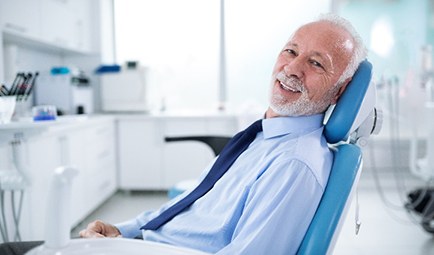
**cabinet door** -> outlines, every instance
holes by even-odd
[[[73,29],[72,47],[79,50],[86,51],[91,51],[91,37],[92,33],[91,33],[93,25],[91,21],[92,17],[93,9],[92,1],[84,0],[73,0],[71,2],[70,11],[73,15]]]
[[[88,205],[92,208],[89,210],[93,210],[115,192],[117,185],[116,180],[115,141],[114,125],[112,121],[108,122],[104,122],[87,129],[88,137],[85,143],[86,149],[87,172],[85,176],[86,194],[87,192],[86,200]]]
[[[114,151],[114,125],[112,121],[108,121],[94,124],[88,127],[82,127],[68,132],[60,136],[61,152],[62,165],[67,165],[74,166],[79,172],[78,176],[73,180],[71,201],[72,205],[71,219],[73,225],[78,223],[96,208],[111,195],[116,191],[116,165]]]
[[[8,31],[34,37],[39,36],[40,32],[39,30],[40,26],[40,0],[2,0],[0,4],[1,21],[5,30]]]
[[[48,42],[57,44],[63,47],[73,47],[73,43],[75,35],[76,20],[75,15],[72,11],[72,0],[41,0],[41,25],[42,30],[41,32],[42,38],[48,41]]]
[[[119,169],[120,181],[119,186],[123,189],[161,189],[161,151],[163,139],[161,134],[161,130],[159,121],[155,119],[119,120],[118,125],[118,141]]]

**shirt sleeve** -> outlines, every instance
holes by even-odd
[[[122,237],[129,238],[134,238],[138,236],[141,236],[142,232],[141,233],[140,227],[144,225],[145,223],[149,221],[149,216],[153,213],[150,211],[146,211],[137,216],[137,217],[127,221],[121,223],[115,224],[115,225],[121,233]]]
[[[120,223],[114,224],[118,229],[123,237],[128,238],[135,238],[142,235],[140,228],[148,222],[156,217],[160,214],[165,210],[189,194],[195,187],[191,187],[190,190],[186,190],[184,193],[179,195],[161,206],[158,210],[154,211],[146,211],[140,214],[134,218]],[[198,178],[199,182],[204,179],[206,175],[209,171],[217,158],[213,159]]]
[[[162,205],[158,210],[152,211],[144,211],[134,218],[120,223],[114,224],[118,229],[123,237],[128,238],[135,238],[142,235],[142,232],[140,228],[148,222],[156,217],[160,214],[165,210],[174,204],[187,195],[191,191],[187,191],[179,195],[171,200]]]
[[[219,255],[228,254],[271,254],[275,255],[284,254],[295,254],[306,232],[315,212],[323,193],[323,188],[317,181],[311,169],[304,163],[293,158],[292,160],[273,163],[270,168],[260,176],[252,186],[248,196],[241,216],[236,227],[230,244],[218,252]]]

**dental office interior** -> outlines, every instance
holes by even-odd
[[[308,0],[302,1],[280,0],[257,1],[245,0],[230,1],[170,0],[0,0],[0,82],[6,90],[0,97],[0,214],[1,242],[14,241],[44,240],[46,227],[55,223],[49,217],[50,184],[55,170],[63,165],[73,167],[78,173],[72,180],[70,196],[70,237],[75,238],[88,223],[97,219],[115,223],[130,219],[143,211],[155,209],[168,200],[168,191],[183,181],[196,178],[215,155],[206,144],[195,141],[170,142],[171,137],[218,135],[230,137],[263,114],[268,105],[268,91],[272,68],[278,52],[294,30],[301,25],[316,18],[321,13],[334,12],[351,21],[362,37],[369,51],[368,58],[374,67],[372,79],[376,87],[376,107],[382,111],[383,119],[381,133],[371,137],[363,149],[363,167],[356,194],[345,217],[333,254],[434,254],[434,191],[431,187],[434,176],[434,90],[432,52],[434,41],[434,2],[429,0]],[[362,222],[356,235],[356,220]]]

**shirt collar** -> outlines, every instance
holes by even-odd
[[[263,129],[264,138],[266,139],[291,133],[294,134],[299,134],[317,129],[323,126],[324,114],[317,114],[315,115],[304,116],[292,117],[279,117],[264,119],[262,123]]]

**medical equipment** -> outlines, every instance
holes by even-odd
[[[433,121],[429,121],[430,126],[428,130],[430,132],[427,137],[426,154],[424,157],[420,158],[417,157],[418,153],[417,146],[417,137],[412,140],[411,147],[411,155],[410,159],[411,164],[410,168],[413,174],[425,180],[432,180],[434,177],[434,125]],[[425,89],[426,95],[426,99],[425,106],[429,112],[434,112],[434,70],[432,66],[432,60],[431,53],[432,55],[431,45],[427,45],[422,48],[422,68],[421,79],[422,85]]]
[[[431,187],[434,179],[434,121],[429,121],[428,134],[426,140],[426,154],[422,157],[418,157],[419,153],[418,146],[418,137],[416,133],[410,144],[410,169],[413,174],[427,182],[426,187],[420,188],[409,192],[408,199],[404,206],[410,211],[416,212],[421,218],[420,223],[424,230],[434,234],[434,194]],[[425,107],[429,113],[434,113],[434,70],[432,64],[432,45],[426,45],[422,47],[422,71],[420,76],[422,87],[425,89],[426,97]]]
[[[146,112],[150,110],[149,106],[148,79],[148,69],[141,67],[137,67],[133,69],[122,68],[119,72],[106,72],[100,74],[101,80],[101,94],[102,110],[109,112]]]
[[[50,72],[42,72],[39,80],[35,88],[35,101],[36,105],[53,105],[57,107],[58,111],[67,114],[76,114],[80,112],[89,113],[94,113],[93,94],[93,90],[90,79],[81,71],[67,68],[60,69],[66,71],[59,71],[60,67],[56,67]]]
[[[24,193],[26,188],[30,183],[23,170],[22,157],[21,147],[22,138],[20,134],[16,134],[15,139],[11,141],[13,160],[16,169],[0,170],[0,206],[1,210],[0,229],[1,239],[6,242],[11,241],[21,241],[20,228],[20,219],[23,202]],[[8,227],[8,217],[6,203],[8,193],[11,206],[11,214],[13,225],[11,230],[14,232],[12,237],[9,236],[10,233]]]

